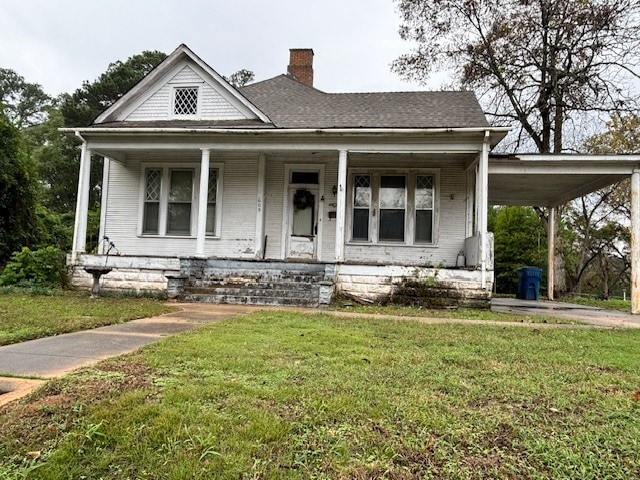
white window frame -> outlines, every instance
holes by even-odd
[[[440,169],[434,168],[390,169],[378,168],[368,168],[350,167],[348,171],[348,187],[346,225],[348,236],[347,245],[378,245],[402,247],[406,246],[427,248],[438,247],[440,207]],[[379,232],[380,208],[379,202],[380,178],[387,175],[394,176],[405,176],[406,180],[405,221],[404,242],[396,241],[382,241],[378,240]],[[432,175],[434,180],[433,190],[432,243],[415,242],[415,219],[416,215],[415,200],[416,177],[420,175]],[[371,181],[371,206],[369,214],[369,240],[353,239],[353,207],[355,180],[356,175],[370,175]]]
[[[200,118],[201,107],[202,97],[202,90],[200,85],[188,84],[175,84],[171,86],[172,92],[171,97],[171,101],[169,106],[170,110],[170,118],[177,119],[196,119]],[[196,114],[176,114],[175,111],[176,89],[196,89],[197,91]]]
[[[191,239],[196,238],[199,201],[199,186],[201,167],[200,163],[149,163],[143,162],[141,166],[140,174],[138,227],[137,232],[138,237],[151,238],[186,238]],[[169,234],[167,230],[168,226],[168,215],[170,174],[171,170],[193,170],[190,228],[190,235]],[[158,226],[158,233],[144,233],[144,208],[146,188],[146,169],[158,169],[162,171]],[[224,163],[210,163],[209,169],[218,171],[217,186],[215,235],[206,234],[208,239],[220,239],[222,223]]]

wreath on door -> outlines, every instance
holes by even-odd
[[[305,189],[298,189],[295,193],[293,199],[293,204],[296,211],[305,210],[305,209],[314,205],[314,196],[309,190]]]

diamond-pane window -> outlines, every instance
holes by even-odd
[[[179,87],[175,88],[174,99],[174,115],[197,115],[198,91],[198,87]]]
[[[145,197],[144,208],[143,233],[148,234],[159,234],[159,211],[162,177],[162,169],[147,169],[146,172]]]
[[[160,197],[161,181],[161,170],[157,169],[147,169],[146,188],[146,201],[159,201]]]
[[[416,175],[415,203],[415,243],[433,243],[434,217],[434,189],[435,179],[433,175]]]
[[[206,235],[217,235],[216,227],[217,223],[216,211],[218,183],[218,169],[210,169],[209,174],[207,208],[206,231]]]

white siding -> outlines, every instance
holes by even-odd
[[[172,103],[173,96],[172,89],[178,85],[200,86],[200,108],[198,119],[203,120],[235,120],[247,118],[241,112],[212,86],[204,81],[202,77],[187,64],[177,74],[126,117],[128,121],[163,120],[168,120],[172,118]]]
[[[109,237],[122,255],[191,256],[195,255],[196,241],[194,237],[177,237],[137,236],[140,223],[140,187],[141,161],[170,166],[177,166],[181,164],[164,157],[145,157],[143,158],[130,158],[125,165],[112,161],[109,183],[109,194],[107,210],[105,235]],[[254,258],[255,225],[257,202],[256,198],[257,176],[257,155],[247,154],[211,158],[211,163],[220,163],[224,165],[222,201],[222,225],[220,238],[207,238],[205,244],[205,254],[211,257]],[[184,162],[197,162],[200,156],[183,157]]]
[[[464,250],[466,197],[466,179],[463,163],[439,161],[409,162],[393,161],[393,168],[430,168],[439,170],[439,209],[436,214],[438,223],[436,243],[431,246],[379,245],[346,244],[345,261],[350,262],[448,267],[455,266],[457,252]],[[138,236],[141,162],[177,165],[176,158],[167,155],[150,157],[129,157],[125,165],[112,161],[105,233],[123,255],[193,256],[195,252],[195,238],[170,238]],[[205,255],[222,258],[255,258],[255,239],[257,172],[258,153],[211,156],[211,162],[224,164],[222,207],[222,225],[220,239],[206,238]],[[267,155],[267,168],[265,208],[265,234],[267,238],[265,259],[282,259],[282,243],[284,180],[285,164],[321,164],[325,166],[323,215],[321,260],[330,262],[334,259],[335,219],[330,219],[329,214],[336,211],[336,198],[331,190],[337,182],[337,152],[335,156],[318,157]],[[349,164],[351,171],[363,171],[375,162],[354,159]],[[182,162],[200,163],[199,151],[180,157]],[[374,168],[383,168],[379,161]]]

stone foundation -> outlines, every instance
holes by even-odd
[[[487,272],[486,289],[481,288],[481,271],[466,269],[442,269],[425,267],[353,265],[339,265],[337,277],[337,291],[362,303],[385,303],[394,302],[434,307],[461,306],[486,308],[489,304],[493,283],[493,272]]]
[[[113,271],[101,277],[101,286],[105,289],[136,292],[155,291],[165,292],[171,298],[220,303],[238,303],[284,305],[328,305],[336,294],[342,294],[364,303],[389,302],[420,305],[434,307],[461,306],[488,307],[493,281],[493,271],[487,272],[486,289],[481,288],[481,271],[470,269],[443,269],[424,267],[374,265],[324,264],[297,262],[162,257],[81,255],[72,270],[72,285],[90,290],[93,277],[84,271],[84,267],[110,267]]]

